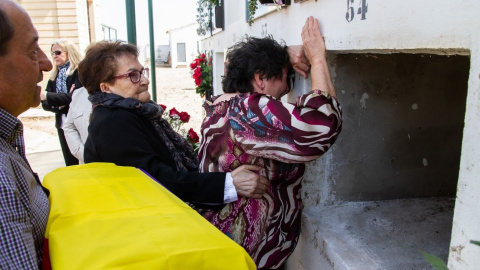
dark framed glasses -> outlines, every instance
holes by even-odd
[[[143,69],[139,71],[135,70],[125,74],[119,75],[112,77],[112,78],[116,79],[129,77],[132,83],[138,83],[141,79],[141,75],[142,75],[147,78],[149,77],[149,68],[141,68]]]
[[[64,52],[62,51],[56,50],[58,51],[55,51],[51,52],[52,57],[53,56],[57,56],[62,54]]]

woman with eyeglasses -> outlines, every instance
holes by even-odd
[[[222,81],[224,94],[205,102],[206,115],[201,128],[202,137],[199,154],[201,172],[228,172],[243,164],[257,165],[264,168],[259,172],[271,182],[269,188],[260,200],[242,197],[219,210],[209,210],[197,209],[205,218],[236,242],[244,247],[260,269],[278,269],[293,251],[299,236],[302,203],[301,198],[301,183],[305,168],[305,163],[321,157],[332,145],[342,129],[341,111],[327,64],[325,44],[320,32],[318,20],[310,16],[303,27],[302,35],[304,55],[310,64],[311,92],[297,97],[296,103],[283,102],[279,99],[291,90],[291,60],[289,48],[281,45],[270,37],[260,38],[250,37],[236,44],[227,51],[225,75]],[[295,68],[303,64],[292,61]]]
[[[54,41],[51,47],[51,54],[54,61],[53,69],[50,74],[50,78],[45,91],[41,93],[42,106],[44,110],[55,112],[55,125],[57,130],[64,159],[67,166],[80,164],[78,159],[73,156],[69,149],[64,133],[63,126],[69,110],[69,106],[72,99],[72,95],[75,90],[83,86],[79,80],[77,69],[79,62],[83,59],[75,44],[68,40],[62,39]]]
[[[236,193],[251,197],[261,197],[267,188],[267,179],[249,170],[260,170],[257,166],[244,165],[231,173],[218,172],[206,173],[198,173],[198,159],[191,145],[179,134],[174,131],[166,119],[162,118],[163,108],[150,100],[148,70],[138,61],[138,48],[131,44],[107,41],[90,44],[83,61],[79,65],[79,76],[89,95],[89,99],[93,105],[93,109],[84,150],[84,163],[97,162],[107,162],[122,166],[130,166],[142,169],[178,197],[184,201],[196,204],[213,205],[222,205],[237,199]]]

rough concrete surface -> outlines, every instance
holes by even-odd
[[[426,252],[438,256],[445,262],[448,256],[454,203],[452,198],[437,198],[413,199],[364,202],[349,202],[320,209],[310,209],[303,212],[302,219],[303,223],[299,246],[287,264],[287,269],[358,269],[381,270],[385,269],[404,270],[415,270],[434,269],[424,258],[420,251]]]

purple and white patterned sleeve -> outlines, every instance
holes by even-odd
[[[342,119],[340,106],[335,98],[327,97],[320,91],[314,91],[297,98],[296,104],[279,101],[269,96],[260,94],[253,94],[244,100],[230,116],[230,121],[237,141],[241,142],[245,151],[251,155],[272,159],[288,163],[308,162],[319,157],[327,151],[335,141],[341,131]]]

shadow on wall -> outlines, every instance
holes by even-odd
[[[336,181],[335,192],[337,200],[348,201],[362,201],[428,197],[441,196],[454,197],[456,192],[463,132],[468,78],[470,62],[468,56],[448,56],[417,54],[360,54],[338,54],[336,58],[336,87],[343,110],[344,127],[331,162],[334,167]]]

